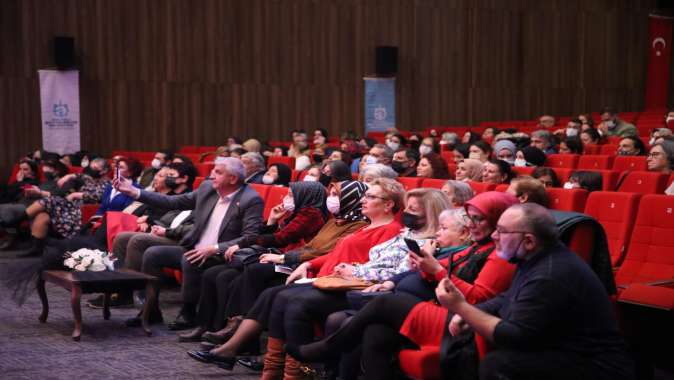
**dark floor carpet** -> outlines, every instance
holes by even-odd
[[[37,320],[42,307],[37,294],[33,293],[22,307],[18,307],[10,298],[9,290],[0,286],[0,356],[0,379],[117,379],[121,378],[136,379],[181,379],[204,378],[257,379],[260,375],[238,366],[231,372],[198,362],[188,357],[186,351],[197,347],[198,343],[178,343],[175,332],[169,330],[163,325],[153,325],[153,337],[146,337],[140,329],[128,328],[123,324],[124,320],[136,315],[136,309],[112,309],[110,321],[103,319],[101,310],[92,309],[82,304],[83,332],[80,342],[74,342],[70,337],[73,325],[68,292],[52,284],[47,284],[47,291],[50,307],[48,322],[43,324]],[[171,321],[178,313],[179,297],[177,289],[162,292],[161,303],[165,319]],[[0,267],[16,260],[12,252],[0,252]],[[93,296],[85,294],[83,301]]]

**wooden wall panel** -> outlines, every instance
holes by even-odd
[[[419,129],[429,125],[474,124],[482,120],[531,119],[542,113],[572,114],[612,105],[624,110],[640,110],[643,104],[647,46],[647,14],[656,1],[610,0],[223,0],[3,0],[0,4],[0,108],[3,142],[0,151],[0,175],[4,176],[17,156],[41,144],[37,70],[51,65],[49,42],[54,35],[73,35],[81,62],[81,106],[83,147],[107,154],[113,149],[153,149],[191,144],[217,145],[231,134],[278,139],[286,137],[291,129],[323,127],[335,134],[351,129],[363,131],[363,76],[374,71],[374,46],[395,45],[401,49],[397,93],[397,122],[402,129]]]

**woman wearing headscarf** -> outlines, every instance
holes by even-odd
[[[229,304],[225,311],[225,316],[229,318],[225,327],[219,331],[212,333],[208,332],[203,335],[204,339],[215,344],[223,343],[232,335],[243,318],[242,316],[250,310],[261,293],[266,289],[283,283],[287,275],[275,272],[275,265],[282,265],[294,269],[300,264],[328,253],[334,248],[338,240],[347,236],[367,225],[367,218],[362,214],[361,199],[368,186],[358,181],[345,181],[331,184],[328,190],[329,194],[326,201],[327,209],[334,217],[327,221],[314,238],[304,246],[291,250],[286,250],[284,254],[267,253],[261,256],[260,262],[246,266],[242,276],[236,280],[237,284],[230,285],[230,298],[234,296],[239,297],[240,301]],[[238,287],[238,291],[232,291],[234,286]]]
[[[517,149],[515,144],[512,141],[505,139],[497,141],[494,145],[494,154],[496,158],[507,162],[511,165],[513,165],[515,160],[516,156]]]
[[[547,157],[545,153],[541,149],[531,146],[527,146],[517,152],[516,158],[514,162],[514,166],[522,167],[525,166],[531,166],[535,167],[542,166],[545,164]]]
[[[464,182],[471,181],[478,182],[482,180],[483,165],[484,165],[481,161],[474,159],[466,158],[458,163],[455,175],[456,180]]]
[[[250,257],[242,262],[238,260],[232,260],[230,264],[220,265],[207,269],[202,277],[201,294],[198,310],[198,327],[184,334],[179,335],[180,341],[190,341],[199,340],[205,331],[214,331],[216,321],[224,319],[224,308],[230,300],[229,286],[232,280],[240,276],[248,260],[255,259],[264,249],[275,248],[284,251],[304,245],[304,242],[312,239],[326,222],[328,215],[326,204],[326,189],[318,182],[292,182],[288,193],[283,202],[272,209],[266,225],[262,227],[258,235],[243,239],[240,243],[229,248],[225,254],[227,256],[233,254],[240,257]]]
[[[287,165],[280,163],[276,163],[271,165],[270,165],[267,171],[262,178],[263,184],[270,185],[283,186],[287,187],[291,180],[292,175],[292,171]]]
[[[432,300],[422,300],[410,294],[401,293],[383,295],[375,298],[356,314],[352,320],[330,337],[321,341],[301,346],[287,345],[288,353],[300,361],[311,362],[326,359],[341,352],[347,352],[363,341],[362,363],[366,379],[387,379],[395,377],[395,369],[391,365],[391,358],[410,341],[419,346],[439,346],[447,326],[448,311]],[[464,250],[439,261],[432,256],[435,247],[431,244],[423,249],[421,255],[413,259],[423,278],[435,284],[451,273],[451,280],[472,305],[492,298],[508,288],[516,267],[497,257],[491,235],[501,214],[512,205],[518,203],[517,198],[510,194],[498,192],[485,192],[468,201],[465,206],[469,227],[474,243]]]
[[[313,286],[307,283],[293,283],[293,280],[310,271],[315,271],[319,277],[331,274],[337,264],[344,262],[358,262],[362,263],[367,261],[370,248],[386,241],[399,234],[402,226],[396,219],[395,215],[401,210],[404,204],[404,187],[394,180],[382,178],[371,183],[362,199],[363,204],[362,212],[371,222],[350,235],[340,239],[329,253],[303,263],[287,279],[288,284],[266,289],[256,301],[235,333],[226,343],[210,351],[189,351],[188,354],[196,360],[215,364],[224,369],[232,369],[236,360],[235,355],[242,345],[259,335],[263,328],[269,327],[270,335],[267,345],[263,378],[267,379],[280,377],[284,370],[285,351],[283,350],[284,340],[273,335],[276,330],[282,335],[285,307],[292,303],[295,294]],[[286,361],[285,370],[292,368],[296,372],[300,371],[299,365],[289,366]]]

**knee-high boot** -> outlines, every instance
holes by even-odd
[[[308,366],[298,361],[291,356],[286,354],[285,359],[285,364],[283,376],[283,380],[309,380],[313,379],[311,372],[314,372]]]
[[[285,360],[284,340],[269,337],[267,343],[267,351],[264,357],[264,368],[261,376],[261,380],[279,380],[283,378],[284,370],[284,358]]]

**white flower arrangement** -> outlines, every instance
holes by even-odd
[[[76,271],[95,271],[114,270],[114,262],[117,259],[111,259],[109,253],[107,252],[82,248],[74,252],[67,252],[63,264],[65,266]]]

